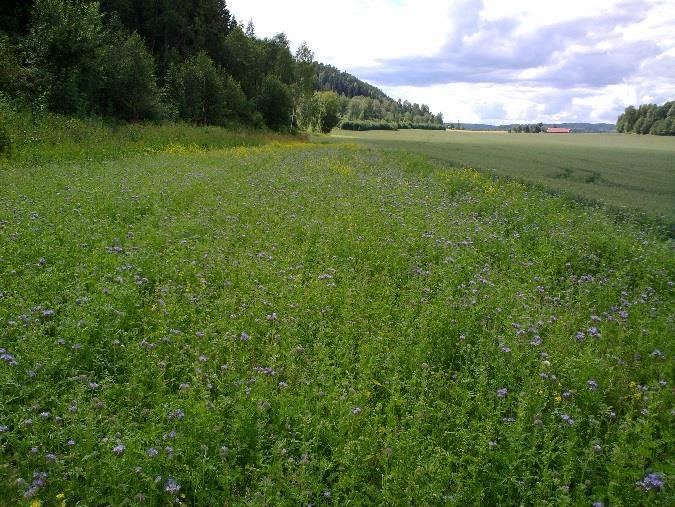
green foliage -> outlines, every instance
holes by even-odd
[[[660,106],[653,104],[646,104],[640,105],[638,109],[629,105],[619,117],[617,121],[617,132],[628,133],[662,135],[675,135],[675,125],[669,119],[675,117],[675,101],[669,101]]]
[[[172,61],[172,52],[176,52],[183,58],[196,54],[200,51],[204,51],[219,64],[223,64],[226,57],[225,38],[233,26],[233,20],[226,6],[225,0],[158,1],[154,0],[102,0],[101,4],[107,13],[114,12],[130,32],[138,32],[152,50],[158,60],[159,66],[163,71],[167,71]]]
[[[295,55],[295,59],[297,68],[297,82],[300,95],[306,96],[311,94],[314,91],[316,83],[316,77],[314,67],[314,54],[304,41],[298,48]]]
[[[298,109],[298,123],[300,127],[306,130],[312,130],[317,132],[328,133],[339,124],[340,120],[341,103],[340,98],[335,92],[315,92],[313,95],[301,97]]]
[[[27,100],[36,87],[37,77],[33,69],[23,66],[21,60],[21,52],[19,44],[15,42],[0,31],[0,93],[5,93],[10,96],[18,99]]]
[[[264,78],[260,95],[256,98],[256,109],[261,113],[265,123],[272,130],[281,130],[290,126],[290,120],[293,103],[291,91],[288,86],[283,83],[275,76],[269,75]]]
[[[68,114],[88,113],[95,111],[100,71],[100,58],[106,39],[98,2],[72,2],[64,0],[36,0],[31,28],[25,44],[29,61],[43,74],[49,93],[50,106],[52,110]]]
[[[101,91],[103,110],[116,117],[126,120],[138,121],[144,119],[156,119],[159,115],[160,110],[159,101],[159,93],[154,72],[154,60],[139,35],[134,33],[118,44],[107,48],[103,60],[102,84]]]
[[[412,129],[417,130],[440,130],[444,132],[445,128],[443,125],[424,123],[400,122],[391,122],[379,120],[343,120],[340,124],[340,128],[344,130],[366,131],[373,130],[408,130]]]
[[[438,130],[442,131],[446,130],[445,126],[437,124],[421,123],[407,123],[399,122],[397,125],[398,129],[404,129],[427,130]]]
[[[343,147],[294,145],[207,151],[187,146],[121,160],[3,167],[0,189],[0,461],[0,497],[6,505],[305,505],[592,505],[672,505],[673,394],[672,377],[675,260],[671,242],[658,240],[651,229],[615,222],[601,211],[585,208],[514,182],[499,182],[409,153]],[[639,485],[652,472],[665,481],[661,488]],[[122,130],[140,140],[148,132],[133,124]],[[516,141],[536,136],[502,136]],[[187,128],[198,134],[210,128]]]
[[[183,120],[203,125],[207,124],[222,125],[226,124],[228,119],[233,116],[233,112],[228,108],[225,80],[221,71],[216,68],[211,58],[205,52],[201,52],[190,58],[185,62],[170,69],[167,81],[171,95],[177,106],[180,116]]]
[[[228,34],[225,40],[225,50],[227,56],[223,64],[226,71],[237,79],[246,95],[249,99],[254,98],[257,94],[264,75],[262,52],[259,43],[254,39],[247,36],[241,28],[237,27]]]
[[[373,130],[398,130],[398,124],[384,121],[362,120],[361,121],[355,120],[343,120],[340,124],[340,128],[344,130],[364,131]]]

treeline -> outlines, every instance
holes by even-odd
[[[669,101],[660,106],[653,104],[648,104],[640,105],[637,109],[633,106],[628,106],[623,114],[620,115],[617,121],[617,132],[627,133],[661,135],[675,135],[675,101]]]
[[[0,21],[0,91],[15,101],[29,105],[35,111],[49,111],[67,115],[102,115],[129,121],[154,120],[182,120],[198,124],[267,126],[276,130],[289,125],[296,96],[313,90],[313,64],[309,50],[303,46],[295,56],[291,52],[289,42],[283,34],[267,39],[256,39],[250,26],[248,32],[233,19],[222,0],[196,0],[189,2],[158,2],[154,0],[105,0],[101,2],[66,0],[37,0],[14,5],[12,14],[3,11]]]
[[[390,122],[382,120],[364,120],[360,121],[344,120],[340,124],[340,128],[344,130],[362,131],[377,130],[390,130],[409,129],[432,130],[446,130],[445,126],[441,124],[415,123],[404,123]]]
[[[508,126],[508,133],[538,133],[545,132],[546,128],[542,122],[534,124],[514,124]]]
[[[48,112],[78,116],[103,116],[131,122],[169,120],[205,125],[267,127],[274,130],[291,130],[298,128],[328,132],[343,119],[363,121],[379,120],[415,124],[432,124],[441,120],[430,113],[428,106],[393,101],[380,90],[334,68],[317,64],[310,49],[303,43],[294,54],[284,33],[268,38],[258,38],[251,22],[245,27],[234,19],[223,0],[170,1],[166,0],[28,0],[0,3],[0,100],[30,109],[35,116]]]

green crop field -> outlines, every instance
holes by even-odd
[[[4,505],[502,505],[672,505],[675,397],[673,391],[675,253],[654,230],[616,221],[605,213],[512,181],[499,181],[419,155],[352,146],[277,143],[206,151],[173,148],[103,160],[76,159],[42,163],[7,163],[0,171],[0,496]],[[641,150],[632,138],[579,137],[586,148],[569,140],[503,136],[502,145],[466,133],[458,143],[432,142],[437,134],[428,134],[430,152],[473,164],[468,155],[501,156],[515,167],[526,148],[543,142],[574,163],[548,155],[542,162],[572,168],[571,184],[581,163],[600,155],[625,162],[621,189],[650,186],[668,196],[670,140],[644,139],[656,148]],[[616,179],[605,162],[601,178]],[[646,176],[630,179],[630,167]],[[610,150],[601,139],[617,140]]]
[[[422,153],[448,162],[457,167],[467,166],[541,185],[551,190],[565,192],[572,196],[599,202],[614,208],[637,211],[660,217],[667,223],[675,224],[675,138],[616,134],[577,134],[565,135],[543,134],[510,134],[502,132],[439,131],[402,130],[397,132],[383,131],[358,132],[348,131],[336,131],[334,141],[365,142],[372,145]]]

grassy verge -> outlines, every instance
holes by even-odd
[[[12,110],[6,106],[1,119],[10,147],[4,154],[0,154],[0,168],[16,164],[29,165],[80,160],[95,161],[117,159],[134,154],[164,152],[186,153],[241,146],[254,146],[275,142],[302,142],[304,138],[262,131],[237,128],[205,127],[179,123],[155,124],[129,124],[94,118],[76,118],[47,114],[35,118],[28,112]]]

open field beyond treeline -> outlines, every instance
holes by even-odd
[[[336,142],[356,141],[378,146],[422,153],[460,167],[467,166],[542,185],[551,190],[567,192],[571,196],[599,202],[618,209],[635,210],[662,217],[670,224],[675,223],[675,138],[618,134],[511,134],[499,132],[442,131],[401,130],[396,132],[384,131],[357,132],[349,131],[335,131]]]
[[[0,503],[47,505],[548,505],[672,505],[673,451],[673,324],[675,261],[672,245],[647,228],[618,223],[603,212],[508,181],[499,181],[419,155],[353,146],[282,143],[206,151],[200,142],[170,147],[107,160],[76,159],[38,164],[6,162],[0,177]],[[486,144],[485,152],[517,164],[525,146],[540,139],[504,137],[503,149]],[[662,179],[668,147],[643,152],[656,166],[654,180]],[[467,154],[481,152],[483,137],[467,134],[457,146]],[[564,138],[546,141],[581,164],[582,148],[571,149]],[[618,142],[605,156],[636,156]],[[454,144],[428,143],[442,153]],[[588,146],[586,158],[597,157],[597,147]],[[263,142],[246,137],[233,143]]]

